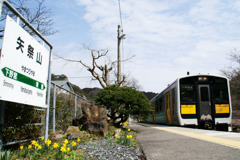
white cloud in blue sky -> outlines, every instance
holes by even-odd
[[[126,58],[135,54],[135,58],[123,65],[123,69],[124,73],[129,74],[137,79],[142,87],[142,90],[149,91],[159,92],[178,77],[185,75],[188,70],[192,74],[205,73],[220,74],[219,70],[228,65],[227,54],[234,49],[239,49],[240,39],[240,2],[233,0],[150,0],[131,1],[121,0],[121,7],[123,26],[123,33],[126,34],[126,38],[123,42],[123,57]],[[54,13],[56,28],[59,32],[48,39],[54,44],[54,52],[65,57],[85,60],[89,62],[89,52],[82,49],[82,43],[97,49],[110,49],[109,56],[114,60],[116,59],[117,43],[117,27],[120,23],[118,3],[118,0],[110,0],[106,1],[98,0],[80,0],[70,1],[58,0],[58,3],[52,0],[47,1],[47,3]],[[58,60],[54,60],[53,65],[53,72],[57,74],[63,73],[71,77],[80,77],[91,76],[80,64],[68,64]],[[79,79],[70,79],[70,81],[78,85],[82,88],[87,87],[100,86],[96,83],[90,82],[90,78],[83,78]]]

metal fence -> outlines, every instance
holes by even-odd
[[[82,97],[53,83],[52,82],[51,89],[50,107],[49,116],[49,132],[54,131],[60,131],[60,130],[64,132],[67,128],[68,126],[72,125],[72,120],[78,116],[82,114],[82,104],[87,103],[94,103],[91,101],[89,101]]]
[[[1,130],[0,137],[0,150],[2,146],[7,148],[9,146],[14,144],[18,144],[39,137],[44,136],[44,132],[46,129],[45,124],[47,109],[37,107],[8,102],[0,101],[0,109],[1,113],[0,117],[0,126]],[[72,125],[72,120],[78,116],[82,114],[82,104],[87,103],[94,103],[80,96],[57,85],[52,82],[51,84],[50,97],[49,118],[48,129],[48,133],[51,133],[53,131],[60,131],[60,130],[64,132],[68,126]]]

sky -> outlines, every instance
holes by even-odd
[[[122,22],[120,19],[119,4],[119,0],[67,0],[48,0],[44,2],[52,11],[54,15],[53,18],[55,23],[54,27],[58,32],[54,35],[45,38],[54,46],[54,53],[65,58],[77,60],[81,60],[87,64],[91,64],[91,52],[85,48],[98,49],[105,49],[109,50],[107,58],[98,63],[106,63],[117,60],[117,26],[121,24],[123,30],[122,34],[126,34],[126,38],[121,42],[122,59],[126,59],[132,56],[135,57],[122,63],[122,72],[132,78],[135,78],[140,86],[142,91],[159,93],[175,80],[179,77],[187,75],[188,70],[191,75],[200,74],[208,74],[221,75],[220,70],[230,65],[229,54],[231,51],[239,49],[240,39],[240,0],[140,0],[136,1],[124,0],[120,0]],[[52,68],[52,73],[57,74],[64,74],[68,76],[70,82],[77,85],[81,88],[92,87],[100,87],[97,81],[92,81],[90,73],[82,66],[78,63],[73,63],[64,61],[53,55]]]

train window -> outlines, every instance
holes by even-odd
[[[160,100],[160,112],[163,112],[164,110],[164,104],[163,97],[161,97]]]
[[[200,91],[201,95],[201,101],[205,102],[204,101],[206,102],[207,101],[209,101],[209,96],[208,87],[202,87],[200,88],[201,92]]]
[[[229,101],[228,94],[227,84],[214,84],[213,87],[213,97],[215,101]]]
[[[194,85],[192,84],[181,84],[180,89],[180,98],[181,102],[191,102],[195,101],[195,92]]]

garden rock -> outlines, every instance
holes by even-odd
[[[62,139],[63,138],[63,134],[57,134],[53,137],[51,138],[57,140],[59,139]]]
[[[70,133],[81,133],[79,127],[73,126],[69,126],[66,131],[65,134],[66,135],[68,135]]]
[[[105,136],[109,131],[109,125],[106,123],[101,122],[97,122],[89,123],[91,122],[87,122],[83,124],[82,129],[83,130],[85,130],[90,133],[94,133],[98,134],[102,136]]]
[[[58,138],[62,136],[63,138],[63,131],[59,130],[61,131],[51,132],[49,135],[49,139],[59,139],[57,138],[61,139],[62,138]]]
[[[67,139],[71,140],[74,139],[81,138],[79,139],[87,137],[86,134],[80,133],[70,133],[67,135]]]
[[[116,135],[120,136],[121,130],[122,129],[117,129],[114,131],[114,135]]]
[[[81,125],[87,121],[87,116],[84,114],[77,116],[74,120],[73,118],[72,124],[73,126],[77,126]]]

